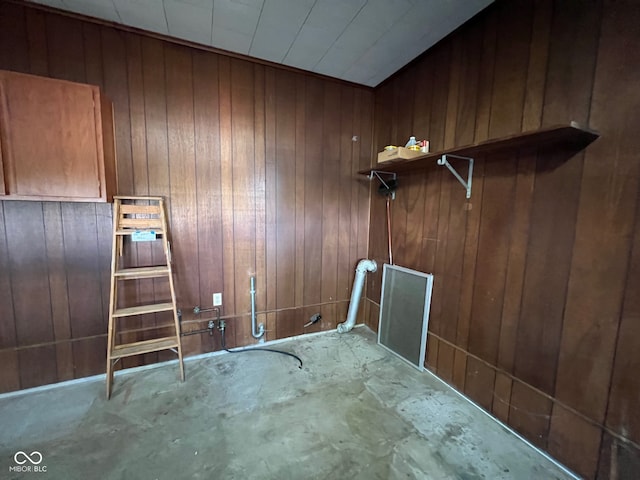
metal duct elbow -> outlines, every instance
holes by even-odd
[[[368,272],[375,272],[377,269],[377,264],[375,260],[363,259],[357,265],[347,318],[345,322],[338,325],[336,330],[340,333],[347,333],[355,326],[359,304],[359,303],[367,271]]]

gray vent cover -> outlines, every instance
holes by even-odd
[[[383,271],[382,290],[378,334],[378,343],[420,370],[424,369],[428,323],[433,282],[433,275],[424,273],[394,265],[384,264]]]

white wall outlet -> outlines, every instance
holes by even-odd
[[[221,306],[222,304],[222,293],[213,293],[212,297],[213,299],[213,306]]]

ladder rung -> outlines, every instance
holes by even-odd
[[[113,313],[113,317],[121,317],[137,315],[159,312],[173,310],[173,305],[170,301],[169,303],[165,303],[145,305],[124,308],[118,309]]]
[[[161,213],[161,209],[158,204],[152,205],[123,204],[122,204],[119,207],[120,213],[121,215],[132,214],[137,214],[154,215],[159,216]]]
[[[122,228],[141,229],[149,229],[162,228],[162,223],[161,219],[157,218],[120,218],[117,223],[118,227]]]
[[[161,235],[163,234],[163,230],[160,228],[134,228],[132,229],[119,229],[115,231],[116,235],[131,235],[136,232],[139,231],[154,231],[156,234]]]
[[[169,267],[165,265],[160,266],[142,267],[128,268],[119,270],[114,273],[114,276],[123,279],[135,279],[152,278],[166,276],[169,274]]]
[[[178,341],[176,337],[166,337],[126,344],[118,345],[113,348],[110,358],[113,360],[124,357],[148,353],[169,349],[176,348],[178,347]]]
[[[142,201],[160,201],[164,199],[164,197],[158,196],[135,196],[117,195],[112,197],[115,199],[121,200]]]

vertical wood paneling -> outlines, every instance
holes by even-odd
[[[97,241],[100,282],[101,282],[103,332],[108,328],[108,319],[110,288],[111,258],[112,242],[112,218],[113,210],[111,204],[96,204]]]
[[[276,139],[276,207],[277,221],[276,232],[277,238],[276,255],[277,261],[276,268],[277,272],[276,285],[276,303],[279,308],[293,307],[295,300],[295,260],[295,241],[295,131],[295,94],[295,78],[287,72],[278,71],[275,75],[275,107],[276,123],[275,127]]]
[[[306,106],[306,79],[303,77],[296,77],[296,98],[295,117],[296,121],[295,132],[295,204],[296,208],[295,215],[295,286],[294,305],[299,306],[304,305],[304,280],[305,264],[304,260],[305,250],[305,168],[306,161],[305,152],[306,126],[305,122],[306,120],[305,110]]]
[[[27,9],[21,5],[12,4],[7,2],[2,2],[0,5],[0,61],[4,69],[25,72],[29,72],[28,37],[26,27],[25,10]]]
[[[369,182],[355,182],[356,172],[369,164],[372,155],[373,91],[175,45],[168,42],[6,2],[0,4],[0,67],[100,85],[114,105],[120,195],[159,195],[167,199],[178,302],[187,320],[194,305],[210,306],[212,292],[223,292],[223,314],[230,318],[226,344],[233,346],[252,342],[249,331],[249,275],[257,276],[258,321],[266,322],[269,339],[302,333],[303,310],[323,311],[321,329],[336,328],[337,316],[344,317],[348,303],[317,305],[322,301],[348,300],[356,260],[368,256]],[[9,310],[0,317],[0,352],[13,373],[1,376],[1,391],[103,372],[112,228],[111,205],[7,202],[0,217],[0,302]],[[122,288],[127,304],[167,300],[166,281],[127,282]],[[167,315],[151,315],[127,321],[120,342],[152,338],[153,330],[135,331],[168,322]],[[163,260],[158,243],[135,246],[126,256],[127,264],[154,264]],[[195,353],[221,347],[218,343],[192,335],[185,339],[185,351]],[[125,367],[172,358],[173,354],[165,352],[123,361]]]
[[[253,178],[255,174],[254,155],[254,100],[253,96],[254,82],[252,64],[234,59],[231,63],[231,102],[233,158],[233,208],[234,256],[235,300],[234,313],[239,314],[250,311],[249,278],[255,275],[255,194]],[[242,344],[247,343],[251,337],[249,322],[244,319],[236,323],[236,340]],[[256,288],[265,289],[264,279],[256,279]]]
[[[464,385],[464,393],[490,413],[494,394],[495,371],[484,363],[473,357],[469,357],[467,361],[466,377]]]
[[[51,295],[51,312],[53,325],[54,337],[57,342],[71,339],[71,325],[64,243],[61,204],[45,202],[43,206],[43,215],[46,237],[47,256],[49,280],[49,288]],[[58,378],[66,380],[74,378],[72,345],[66,342],[56,344],[56,351],[58,374]]]
[[[417,176],[410,179],[407,186],[408,187],[400,198],[405,206],[405,216],[406,222],[404,238],[405,238],[402,254],[399,258],[399,263],[406,265],[415,265],[420,262],[422,242],[424,215],[424,207],[426,188],[425,176]],[[394,205],[399,202],[394,202]]]
[[[197,252],[198,243],[196,190],[195,137],[193,97],[193,70],[191,52],[185,48],[170,46],[165,48],[165,69],[167,96],[167,120],[171,210],[172,261],[176,275],[176,294],[179,305],[195,305],[199,296],[199,265],[192,262],[190,252]],[[185,346],[187,352],[198,351],[200,344],[200,336],[186,337]]]
[[[166,209],[167,219],[171,220],[171,206],[170,193],[166,95],[164,50],[162,43],[154,39],[143,38],[141,43],[142,55],[142,70],[144,90],[144,120],[148,170],[147,175],[150,194],[164,197],[167,201]],[[164,258],[164,253],[159,242],[154,242],[152,249],[152,260],[154,264],[160,264]],[[162,288],[166,286],[167,281],[163,279],[157,279],[153,281],[154,291],[154,298],[159,301],[164,300],[161,296]],[[158,324],[157,314],[155,320]],[[172,229],[171,223],[168,228]]]
[[[335,301],[337,296],[338,231],[339,225],[339,198],[339,180],[340,171],[339,167],[340,147],[339,136],[340,126],[340,89],[338,84],[326,84],[324,90],[323,119],[323,130],[322,141],[323,145],[322,206],[322,216],[323,220],[322,229],[322,267],[321,302],[328,302]]]
[[[84,44],[82,36],[82,29],[79,21],[69,18],[56,15],[47,15],[46,19],[47,37],[47,48],[49,59],[49,73],[52,77],[77,82],[83,82],[86,80],[84,67]]]
[[[511,401],[513,380],[511,378],[501,373],[497,373],[496,375],[494,387],[494,395],[491,410],[494,416],[504,423],[508,423],[509,407]]]
[[[549,436],[548,451],[556,458],[560,459],[571,469],[585,478],[595,478],[602,433],[601,429],[570,411],[555,403],[553,409]]]
[[[4,201],[0,206],[0,302],[4,307],[0,323],[0,351],[5,348],[15,347],[17,343],[15,315],[12,292],[12,280],[9,265],[9,247],[7,239],[6,225],[7,225],[4,209]],[[8,375],[2,379],[8,385],[14,385],[14,383],[8,379],[12,378]],[[14,362],[17,366],[17,355]],[[10,366],[12,362],[8,362]]]
[[[323,95],[322,84],[318,79],[308,77],[306,88],[306,113],[305,124],[306,128],[305,155],[306,162],[305,169],[305,217],[304,221],[305,229],[304,237],[305,261],[303,303],[312,304],[321,302],[322,256],[322,245],[323,217],[322,206],[323,184],[322,180],[324,164],[323,160],[322,149],[324,135],[323,130]]]
[[[394,100],[394,117],[391,144],[396,145],[405,145],[410,136],[416,135],[411,126],[415,102],[414,85],[410,72],[401,73],[394,84],[395,89]],[[401,264],[407,264],[406,256],[407,232],[407,217],[412,201],[408,194],[414,189],[405,189],[397,193],[395,201],[391,201],[392,217],[392,238],[394,263]],[[410,178],[404,181],[413,183]]]
[[[198,238],[199,288],[198,305],[207,306],[212,304],[212,294],[223,291],[222,247],[221,210],[220,173],[221,169],[219,152],[220,146],[217,58],[201,52],[193,52],[195,142]]]
[[[439,341],[435,335],[429,334],[427,338],[426,366],[433,372],[437,374],[437,362],[439,346]]]
[[[121,195],[133,195],[133,169],[131,161],[131,134],[129,108],[129,93],[126,87],[127,83],[125,34],[116,30],[105,28],[101,28],[104,78],[104,90],[106,95],[114,104],[115,137],[117,165],[117,192]]]
[[[541,122],[549,47],[549,42],[553,4],[552,0],[535,1],[534,8],[534,15],[531,36],[525,94],[524,109],[522,119],[522,131],[528,131],[539,127]]]
[[[622,479],[634,479],[640,470],[640,449],[605,432],[603,436],[599,460],[597,480]]]
[[[364,236],[365,250],[367,254],[368,238],[368,234],[363,235],[364,232],[359,230],[359,222],[363,215],[368,222],[369,210],[362,210],[362,204],[368,201],[368,186],[365,179],[356,180],[360,177],[356,172],[360,169],[361,155],[360,150],[366,138],[362,135],[361,128],[363,119],[359,116],[362,108],[363,98],[359,90],[354,89],[353,94],[353,107],[351,115],[353,116],[352,133],[358,136],[358,140],[351,145],[350,166],[350,171],[348,175],[350,179],[349,186],[351,194],[350,211],[350,220],[348,233],[349,245],[349,255],[346,267],[348,274],[347,280],[348,286],[348,296],[350,293],[352,284],[355,277],[355,266],[359,260],[359,246],[363,241],[362,235]],[[365,295],[363,295],[363,305],[369,302],[364,302]],[[368,125],[371,132],[371,120]],[[371,137],[369,134],[367,137],[371,142]]]
[[[18,351],[14,350],[0,350],[0,362],[2,362],[3,367],[0,371],[0,388],[3,392],[16,390],[20,389],[20,377],[19,379],[20,367],[18,361]]]
[[[368,297],[379,305],[381,292],[381,286],[383,270],[383,264],[389,263],[387,227],[386,206],[386,200],[377,193],[378,185],[371,185],[371,195],[370,229],[380,233],[377,235],[372,235],[369,241],[369,257],[375,260],[379,266],[376,271],[367,275],[367,293]],[[393,213],[391,213],[391,222],[393,226]]]
[[[24,389],[55,382],[57,378],[55,346],[51,345],[48,345],[18,350],[18,355],[20,379],[20,388]]]
[[[473,199],[468,200],[466,206],[467,212],[463,263],[456,336],[456,344],[465,349],[468,347],[475,280],[475,275],[477,264],[478,243],[482,205],[485,163],[483,158],[475,159],[474,171],[477,176],[473,186]]]
[[[334,329],[337,327],[336,316],[336,303],[331,303],[329,304],[324,304],[319,307],[322,317],[320,328],[322,331]],[[301,318],[297,318],[297,324],[302,324],[305,320]]]
[[[536,158],[534,154],[521,154],[518,160],[518,170],[516,174],[512,221],[510,231],[507,266],[501,317],[497,365],[507,371],[512,373],[516,349],[517,330],[520,313],[525,265],[530,224],[531,204],[535,178],[535,164]]]
[[[48,65],[47,49],[48,47],[46,33],[46,14],[40,11],[31,9],[27,9],[25,13],[26,29],[28,40],[29,62],[29,71],[33,74],[46,76],[49,72]]]
[[[221,164],[220,177],[220,183],[222,218],[219,226],[222,230],[222,234],[223,292],[223,314],[231,314],[235,304],[235,284],[234,269],[235,261],[233,222],[233,182],[231,128],[231,70],[230,59],[221,57],[218,62],[219,74],[219,107],[220,129],[220,160]],[[229,341],[236,342],[232,335],[228,335]]]
[[[564,160],[557,154],[552,157],[538,157],[531,213],[531,225],[525,270],[524,287],[516,346],[515,375],[549,394],[553,392],[564,302],[569,271],[570,254],[574,236],[580,168],[579,162],[569,162],[558,164]]]
[[[450,70],[448,88],[447,108],[445,117],[444,136],[444,141],[443,145],[445,149],[454,147],[456,138],[457,115],[459,114],[458,104],[460,92],[462,61],[462,47],[464,40],[462,36],[457,36],[451,43],[451,54],[449,66]]]
[[[140,196],[149,195],[149,189],[147,173],[148,167],[147,163],[144,89],[142,63],[141,38],[136,35],[130,34],[126,36],[128,87],[129,93],[129,108],[131,127],[131,147],[133,182],[134,194]],[[149,245],[137,244],[138,255],[146,255],[139,250],[145,250]]]
[[[340,150],[338,156],[339,165],[338,202],[337,259],[336,300],[349,298],[351,272],[354,268],[350,258],[350,236],[352,201],[352,187],[354,180],[351,175],[352,167],[352,149],[355,144],[352,140],[353,133],[353,90],[349,87],[343,86],[340,90]]]
[[[489,138],[499,137],[520,131],[524,103],[531,29],[532,2],[525,0],[517,0],[509,2],[504,2],[500,4],[499,24],[496,51],[496,59],[493,84],[493,91],[489,127]]]
[[[482,202],[482,214],[478,239],[478,244],[470,330],[474,332],[469,341],[469,351],[495,365],[498,354],[498,344],[501,324],[502,304],[501,300],[504,295],[507,267],[507,260],[512,214],[512,205],[503,199],[512,197],[515,184],[516,165],[511,158],[498,158],[485,163]]]
[[[126,38],[128,86],[129,92],[129,107],[131,127],[131,151],[133,178],[133,186],[135,195],[144,196],[150,194],[147,174],[148,168],[147,160],[145,114],[141,40],[138,35],[128,34]],[[133,256],[136,265],[153,265],[152,258],[153,252],[151,242],[141,242],[131,246]],[[142,303],[149,304],[154,302],[154,281],[138,281],[134,283],[136,289],[135,296]],[[131,319],[127,323],[127,328],[146,328],[154,326],[156,321],[155,315],[144,315],[135,320]],[[145,361],[151,361],[158,358],[157,352],[144,357]],[[125,282],[128,284],[123,288],[130,288],[134,286],[133,282]],[[133,342],[136,337],[130,338]]]
[[[439,201],[440,195],[442,170],[438,170],[428,175],[426,179],[425,191],[424,216],[422,236],[422,244],[420,262],[418,269],[425,272],[435,272],[435,267],[436,253],[438,245],[439,213]]]
[[[452,383],[454,358],[455,351],[454,347],[443,341],[439,342],[437,361],[437,372],[439,377],[440,377],[448,383]]]
[[[399,115],[400,92],[412,91],[416,99],[429,99],[412,112],[414,127],[428,122],[433,149],[462,144],[574,120],[602,131],[602,138],[582,152],[534,147],[476,159],[472,197],[465,210],[460,187],[446,171],[428,168],[399,178],[398,196],[404,200],[425,196],[423,204],[413,215],[424,218],[421,238],[401,220],[393,237],[407,254],[401,257],[406,266],[435,273],[426,364],[438,375],[466,393],[526,437],[587,478],[594,478],[600,454],[599,477],[624,475],[640,456],[634,443],[640,438],[636,371],[639,364],[637,335],[636,278],[640,167],[631,158],[640,146],[631,129],[639,122],[640,100],[635,89],[640,61],[635,61],[637,38],[638,8],[633,2],[521,1],[496,3],[375,91],[375,147],[380,149],[406,120]],[[370,256],[385,255],[384,202],[371,195]],[[377,302],[379,290],[373,288],[371,275],[367,296]],[[411,252],[420,249],[419,261]],[[617,449],[624,441],[630,448]]]
[[[631,14],[616,9],[604,19],[590,117],[592,123],[603,130],[603,140],[585,153],[585,157],[575,241],[566,303],[556,389],[557,397],[599,423],[604,419],[616,338],[622,306],[635,222],[635,211],[640,185],[640,165],[637,161],[637,143],[633,123],[640,120],[640,93],[634,85],[638,76],[636,66],[640,60],[640,51],[625,51],[626,44],[640,41],[640,35],[636,27],[640,17],[637,7]],[[609,103],[618,98],[625,99],[613,112]],[[586,370],[590,373],[585,382],[579,375]],[[591,292],[585,299],[584,292]]]
[[[438,201],[438,221],[436,247],[434,262],[434,275],[438,275],[440,281],[434,281],[432,296],[432,305],[430,311],[430,320],[429,329],[440,336],[445,321],[442,315],[444,307],[444,294],[448,282],[448,278],[445,267],[446,253],[448,245],[446,241],[449,227],[448,217],[449,218],[451,190],[453,186],[454,179],[443,174],[441,176],[441,186],[440,195]]]
[[[586,3],[580,0],[571,0],[562,2],[555,2],[550,40],[542,124],[549,125],[568,119],[583,123],[588,123],[593,83],[594,69],[596,64],[601,18],[601,0],[590,0]]]
[[[80,378],[99,374],[104,371],[105,356],[104,353],[107,347],[107,341],[105,337],[92,337],[74,343],[73,347],[74,353],[74,373],[76,378]]]
[[[265,310],[267,306],[267,295],[269,286],[267,275],[266,227],[267,223],[266,214],[266,126],[265,103],[265,67],[256,65],[254,69],[254,134],[255,156],[254,162],[255,174],[254,180],[255,200],[255,272],[257,280],[263,283],[263,288],[258,289],[256,294],[257,310]],[[272,339],[272,333],[267,332],[267,340]],[[264,324],[269,316],[265,315],[263,321]],[[211,227],[215,230],[215,224]]]
[[[278,338],[282,338],[302,334],[302,327],[303,323],[300,317],[300,309],[286,309],[288,310],[283,310],[276,313],[276,335]]]
[[[460,66],[459,97],[457,103],[456,125],[453,145],[464,145],[473,143],[475,132],[479,86],[479,80],[480,64],[482,56],[482,37],[483,31],[481,23],[477,22],[465,30],[460,42]]]
[[[440,335],[448,341],[455,342],[457,334],[457,324],[459,308],[459,302],[455,300],[459,299],[462,280],[463,259],[464,257],[465,227],[467,219],[467,210],[465,200],[465,191],[453,176],[449,175],[446,184],[449,191],[448,202],[448,217],[444,217],[447,226],[446,235],[440,238],[446,245],[443,266],[445,274],[441,281],[442,294],[440,298],[442,303],[441,312],[441,318]],[[463,162],[457,162],[459,166]]]
[[[354,117],[357,122],[359,119],[359,128],[358,132],[360,139],[358,153],[358,170],[366,168],[370,163],[377,150],[372,150],[373,142],[373,128],[374,112],[373,97],[370,92],[359,90],[360,106],[359,110],[354,112]],[[352,217],[352,222],[356,222],[357,226],[357,246],[356,259],[367,258],[369,251],[369,232],[370,190],[373,188],[371,182],[363,181],[361,176],[353,176],[359,179],[358,184],[358,212],[356,217]]]
[[[551,400],[541,395],[530,387],[519,382],[514,382],[512,387],[509,412],[508,423],[517,431],[522,434],[533,443],[541,448],[546,448],[548,436],[552,405]]]
[[[50,308],[42,308],[51,304],[49,285],[42,202],[5,202],[4,207],[4,219],[7,226],[5,232],[8,252],[7,259],[8,270],[11,281],[11,289],[17,343],[18,347],[39,343],[45,343],[53,340],[53,328]],[[28,250],[21,247],[28,244]]]
[[[98,25],[83,23],[82,26],[85,75],[86,82],[104,88],[103,69],[102,46],[100,28]]]
[[[267,309],[272,310],[276,309],[277,286],[276,251],[277,242],[276,229],[277,220],[276,203],[276,143],[275,117],[276,113],[275,100],[275,90],[276,86],[275,69],[267,68],[265,74],[265,200],[265,214],[266,222],[265,235],[266,275],[268,288],[267,293]],[[268,329],[275,329],[276,314],[267,316],[269,322],[274,322]]]
[[[97,244],[97,228],[95,218],[95,208],[94,204],[74,203],[63,203],[61,207],[64,250],[67,280],[69,304],[69,310],[72,338],[79,338],[96,335],[103,333],[102,301]]]
[[[480,64],[477,107],[477,112],[475,124],[475,141],[479,142],[489,138],[489,131],[493,92],[493,88],[495,72],[497,35],[499,22],[496,6],[494,5],[492,14],[488,15],[480,21],[484,24],[482,47],[482,60]]]
[[[454,353],[454,361],[453,370],[452,385],[460,391],[464,391],[465,389],[466,378],[468,362],[468,355],[463,350],[456,349]]]
[[[640,376],[636,374],[640,368],[640,351],[637,347],[637,343],[640,336],[640,296],[636,293],[640,291],[640,194],[636,208],[636,218],[633,249],[629,264],[629,269],[624,297],[623,307],[615,354],[606,422],[607,426],[617,432],[626,431],[631,440],[640,443],[640,412],[637,407],[640,402]]]

